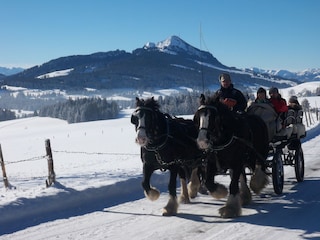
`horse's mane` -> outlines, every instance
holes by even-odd
[[[215,96],[206,96],[206,97],[202,94],[200,97],[200,104],[203,105],[207,105],[216,107],[220,111],[224,113],[229,112],[230,112],[228,108],[227,108],[225,104],[221,103],[217,97]]]
[[[215,96],[207,96],[204,101],[203,104],[206,105],[212,105],[216,106],[218,103],[219,102]]]
[[[152,98],[142,99],[136,98],[136,106],[139,107],[143,106],[146,107],[150,108],[157,111],[160,109],[160,105],[159,105],[158,101],[154,100],[154,97],[150,97]]]
[[[206,96],[206,97],[202,94],[200,97],[200,104],[203,105],[207,106],[211,106],[215,107],[222,120],[222,124],[226,126],[228,126],[228,130],[233,131],[230,129],[234,129],[234,126],[236,129],[235,123],[236,115],[224,104],[220,102],[219,98],[218,98],[214,96]]]

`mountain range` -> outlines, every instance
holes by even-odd
[[[301,82],[319,81],[320,79],[320,68],[312,68],[297,72],[293,72],[286,70],[265,70],[257,68],[252,68],[251,70],[257,73],[266,73],[271,75],[278,76],[284,78],[291,79],[295,79]]]
[[[25,70],[24,68],[16,67],[9,68],[7,67],[1,67],[0,65],[0,79],[2,76],[2,78],[6,76],[12,75],[23,71],[24,70]]]
[[[177,36],[173,36],[157,43],[148,42],[143,47],[135,49],[131,53],[121,50],[117,50],[106,52],[99,52],[87,55],[77,55],[61,57],[33,67],[11,74],[0,75],[1,96],[0,108],[37,110],[39,107],[70,98],[86,97],[90,96],[101,97],[118,101],[132,101],[136,96],[165,95],[173,89],[177,92],[188,92],[193,91],[197,93],[207,90],[215,91],[219,86],[218,77],[223,72],[229,72],[236,87],[247,94],[251,94],[260,86],[267,88],[273,86],[284,88],[295,86],[303,82],[320,80],[320,69],[312,69],[297,73],[286,71],[264,70],[256,68],[241,69],[224,65],[210,53],[192,46]],[[4,68],[0,68],[0,73],[4,71]]]
[[[268,86],[273,85],[279,87],[287,87],[295,85],[302,81],[307,81],[319,79],[320,71],[306,72],[303,74],[286,71],[267,71],[255,68],[240,69],[226,66],[217,60],[211,53],[201,50],[190,45],[177,36],[172,36],[167,39],[156,44],[148,42],[141,48],[136,49],[131,53],[120,50],[94,53],[89,55],[77,55],[61,57],[12,75],[2,77],[2,85],[6,85],[40,89],[46,90],[51,89],[80,90],[85,88],[102,89],[117,89],[126,88],[138,90],[172,88],[184,86],[195,89],[208,88],[216,87],[218,76],[221,72],[229,72],[234,80],[238,88],[243,90],[249,87],[260,86]]]

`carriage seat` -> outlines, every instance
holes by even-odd
[[[293,126],[289,124],[283,124],[282,121],[272,105],[267,103],[258,103],[254,102],[248,107],[247,112],[249,114],[258,115],[265,123],[267,127],[269,139],[268,138],[269,142],[274,142],[276,141],[289,139],[292,134],[293,130]],[[294,120],[289,117],[288,119]],[[283,125],[287,127],[283,128]]]
[[[302,123],[303,111],[301,110],[296,111],[293,109],[289,109],[287,113],[287,115],[284,121],[284,125],[285,127],[281,129],[277,132],[276,136],[286,136],[288,140],[290,137],[294,138],[298,138],[298,139],[303,137],[306,136],[306,132],[304,124]]]
[[[269,141],[271,141],[276,133],[278,128],[280,128],[276,125],[281,125],[277,120],[278,116],[271,104],[265,103],[256,103],[254,102],[248,107],[247,112],[249,114],[256,115],[260,117],[265,123],[267,127],[268,133]]]
[[[305,126],[302,121],[303,119],[303,110],[300,110],[296,111],[292,109],[289,109],[288,112],[288,117],[289,115],[291,116],[291,120],[288,121],[288,124],[292,124],[293,126],[293,130],[292,134],[298,138],[302,138],[306,136],[306,131]]]
[[[274,109],[271,104],[265,103],[256,103],[254,102],[248,107],[247,112],[248,114],[252,114],[260,116],[267,126],[268,130],[269,137],[269,141],[273,142],[280,140],[285,140],[294,137],[301,138],[306,136],[306,132],[304,124],[302,123],[303,111],[301,110],[296,111],[292,109],[289,109],[286,115],[286,117],[283,123]]]
[[[289,125],[284,127],[280,127],[280,129],[277,129],[277,131],[275,135],[275,138],[281,138],[283,137],[285,139],[289,139],[293,133],[293,130],[294,128],[292,124]]]

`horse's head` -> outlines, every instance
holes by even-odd
[[[194,116],[194,122],[199,130],[198,134],[197,143],[200,149],[207,151],[211,149],[216,145],[220,144],[223,140],[225,132],[224,131],[226,127],[225,117],[225,113],[228,113],[228,109],[222,104],[214,99],[210,98],[206,99],[203,93],[200,98],[200,106]]]
[[[153,97],[145,100],[136,98],[136,108],[131,117],[131,123],[135,125],[135,127],[137,134],[136,139],[136,143],[143,147],[153,143],[159,132],[159,115],[161,114],[159,110],[159,105],[157,101],[155,101]]]

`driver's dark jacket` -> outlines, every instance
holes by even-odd
[[[213,96],[215,99],[223,102],[223,100],[227,99],[231,99],[236,100],[236,104],[233,106],[232,111],[238,112],[236,111],[244,112],[247,107],[247,101],[241,91],[233,87],[233,84],[232,84],[228,87],[230,88],[225,88],[221,87],[218,91],[215,92]]]

